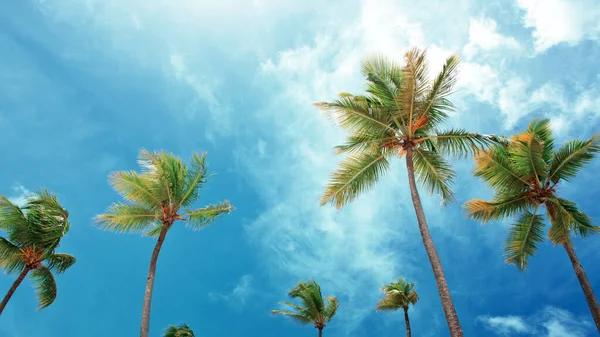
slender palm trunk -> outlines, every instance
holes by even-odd
[[[600,333],[600,307],[592,289],[591,285],[579,260],[570,242],[568,242],[563,244],[563,248],[564,247],[570,259],[574,269],[576,275],[579,281],[589,307],[591,313],[597,328]]]
[[[408,307],[404,307],[404,315],[406,327],[407,333],[407,337],[411,337],[411,330],[409,318],[408,311]]]
[[[321,337],[322,337],[322,332],[323,328],[318,328],[318,336]]]
[[[148,337],[149,333],[150,316],[153,287],[155,278],[156,266],[158,257],[167,232],[169,226],[163,226],[154,249],[152,254],[148,274],[147,281],[144,298],[142,317],[140,337]]]
[[[28,273],[30,269],[26,267],[15,281],[4,298],[0,304],[0,315],[1,315],[8,302],[16,290],[22,282]]]
[[[411,195],[420,231],[425,248],[432,267],[449,330],[452,337],[463,337],[463,333],[454,306],[448,287],[440,259],[437,252],[429,231],[428,226],[417,188],[415,180],[412,148],[408,147],[406,155],[406,164],[408,173],[408,177]]]

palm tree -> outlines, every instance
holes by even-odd
[[[75,263],[76,259],[72,255],[54,252],[62,238],[69,231],[68,213],[60,204],[55,195],[44,190],[31,196],[24,207],[20,207],[3,196],[0,196],[0,229],[7,233],[6,237],[0,237],[0,268],[9,274],[18,274],[17,278],[0,304],[0,314],[1,314],[14,293],[27,275],[36,283],[36,291],[40,304],[38,311],[53,303],[57,295],[57,288],[53,273],[63,273]]]
[[[545,222],[540,210],[544,207],[550,223],[548,237],[554,245],[562,245],[570,259],[587,301],[599,332],[600,332],[600,309],[591,286],[575,252],[571,240],[571,234],[585,237],[598,231],[599,227],[593,226],[589,217],[580,210],[574,202],[559,197],[557,191],[560,184],[568,181],[600,151],[600,135],[596,135],[587,140],[572,140],[555,150],[549,120],[533,120],[526,130],[511,138],[511,142],[506,145],[497,145],[477,156],[475,175],[482,178],[495,192],[493,200],[489,201],[474,199],[464,204],[469,217],[477,219],[484,223],[494,220],[516,217],[516,222],[512,225],[505,247],[506,263],[515,264],[521,271],[527,267],[529,257],[534,256],[537,250],[537,244],[543,241]]]
[[[280,314],[291,318],[304,325],[311,323],[318,329],[318,336],[322,337],[322,332],[328,322],[335,316],[339,303],[335,297],[327,296],[327,304],[323,299],[320,287],[315,281],[304,282],[300,281],[297,286],[289,291],[288,294],[292,299],[300,299],[302,305],[297,305],[290,302],[281,302],[279,303],[289,307],[294,311],[278,310],[272,310],[272,314]]]
[[[447,284],[441,262],[430,234],[415,180],[415,174],[420,182],[431,193],[440,193],[443,202],[453,201],[453,195],[451,187],[455,174],[442,155],[447,154],[460,157],[477,152],[495,138],[468,132],[462,129],[443,131],[436,130],[448,117],[448,113],[454,110],[453,104],[447,99],[455,83],[459,59],[457,55],[449,56],[442,70],[433,81],[428,80],[427,71],[426,52],[413,48],[405,54],[405,64],[401,65],[380,56],[370,57],[363,62],[362,71],[367,80],[366,95],[340,94],[338,99],[330,103],[316,103],[322,109],[345,130],[349,132],[347,143],[336,148],[338,154],[349,154],[334,174],[321,199],[321,204],[332,203],[339,209],[373,186],[383,174],[389,171],[389,160],[406,156],[406,164],[411,195],[421,236],[432,267],[450,332],[453,337],[463,337],[462,331]]]
[[[384,295],[384,297],[378,301],[376,308],[377,311],[395,311],[401,308],[403,309],[407,333],[407,337],[411,337],[411,328],[408,313],[409,305],[415,305],[419,299],[417,292],[414,290],[415,282],[406,282],[404,278],[400,278],[397,282],[386,285],[382,288]]]
[[[181,324],[183,325],[175,326],[171,325],[166,329],[164,333],[164,337],[193,337],[195,336],[191,328],[185,324]]]
[[[140,337],[148,337],[151,304],[157,259],[168,231],[177,220],[186,221],[189,227],[196,230],[201,229],[213,223],[220,215],[230,212],[233,208],[227,200],[223,202],[198,209],[189,209],[199,197],[199,190],[206,182],[208,177],[206,159],[206,154],[192,154],[192,163],[189,167],[179,158],[172,154],[163,151],[152,153],[141,149],[139,157],[139,163],[142,169],[141,173],[133,171],[120,171],[112,173],[109,179],[110,184],[126,201],[115,203],[107,209],[106,214],[99,215],[95,218],[99,226],[104,229],[117,232],[141,233],[158,238],[151,257],[144,298]]]

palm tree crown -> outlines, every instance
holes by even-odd
[[[409,150],[413,156],[415,169],[418,180],[428,191],[440,194],[444,202],[452,201],[454,197],[451,187],[455,175],[450,165],[441,155],[447,154],[461,156],[473,153],[489,143],[493,137],[468,132],[462,129],[451,129],[443,132],[437,129],[447,118],[449,113],[454,111],[454,106],[447,98],[455,84],[459,59],[457,55],[450,56],[437,77],[432,82],[428,78],[426,52],[414,48],[405,54],[405,65],[401,65],[380,56],[370,57],[363,62],[362,71],[367,80],[366,95],[357,95],[341,93],[335,101],[315,104],[344,129],[349,132],[347,143],[336,147],[338,154],[348,154],[347,158],[333,175],[331,181],[321,199],[321,204],[331,203],[340,208],[374,185],[382,174],[389,170],[389,159],[403,157]]]
[[[57,295],[57,288],[53,273],[63,273],[75,263],[76,259],[72,255],[54,252],[62,238],[69,230],[68,212],[60,204],[55,195],[44,190],[30,196],[25,205],[21,207],[13,203],[3,196],[0,196],[0,229],[6,233],[6,237],[0,237],[0,266],[7,274],[21,274],[20,281],[28,274],[35,283],[37,296],[40,303],[38,310],[46,307],[53,303]],[[17,283],[3,302],[0,312],[18,285]]]
[[[584,236],[597,231],[598,227],[592,225],[590,218],[578,208],[574,202],[561,198],[557,194],[557,188],[561,182],[568,181],[576,175],[581,168],[591,160],[600,149],[599,136],[595,135],[587,141],[572,140],[555,150],[553,138],[548,120],[536,120],[531,122],[526,130],[513,137],[507,145],[497,145],[482,153],[476,158],[476,168],[475,175],[482,178],[495,192],[493,200],[489,201],[474,199],[464,204],[469,216],[484,222],[517,216],[517,221],[511,228],[505,248],[506,263],[514,264],[520,269],[527,268],[528,258],[534,255],[537,249],[537,244],[543,240],[544,223],[540,208],[544,206],[551,224],[548,235],[553,244],[563,244],[569,242],[571,233]]]
[[[175,326],[171,325],[166,329],[164,333],[164,337],[195,337],[194,333],[190,327],[185,324],[181,324],[183,325]]]
[[[397,282],[393,282],[388,285],[384,285],[383,289],[384,297],[378,301],[376,308],[379,311],[394,311],[403,308],[407,308],[411,305],[415,305],[419,299],[417,292],[414,290],[415,282],[406,282],[404,278],[400,278]]]
[[[280,302],[280,303],[294,310],[293,311],[281,310],[272,310],[272,314],[280,314],[291,318],[305,325],[310,323],[314,324],[315,328],[322,330],[331,319],[335,316],[339,303],[335,297],[327,297],[326,303],[322,296],[320,286],[314,281],[307,282],[299,282],[297,286],[289,291],[288,294],[292,299],[299,299],[301,302],[301,306],[290,302]]]
[[[193,229],[200,229],[213,223],[219,215],[230,212],[233,208],[227,201],[197,209],[188,208],[199,198],[199,190],[204,184],[208,177],[206,159],[206,154],[193,154],[190,168],[179,158],[172,154],[163,151],[152,153],[141,149],[138,161],[142,169],[141,173],[133,171],[122,171],[114,172],[109,178],[111,185],[126,201],[112,204],[105,214],[97,216],[97,221],[100,226],[105,229],[118,232],[143,233],[150,236],[158,236],[163,230],[167,232],[176,220],[183,220]]]

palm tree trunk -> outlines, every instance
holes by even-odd
[[[144,298],[142,317],[140,337],[148,337],[149,333],[150,316],[153,287],[155,278],[156,266],[158,257],[168,229],[168,226],[164,225],[162,230],[159,235],[158,240],[153,251],[151,258],[148,274],[147,281]]]
[[[600,332],[600,307],[592,289],[591,285],[579,260],[570,242],[563,243],[563,245],[570,259],[574,269],[576,275],[579,281],[587,302],[598,331]]]
[[[26,267],[15,281],[4,298],[0,304],[0,315],[1,315],[11,297],[22,282],[28,273],[30,269]]]
[[[412,147],[408,147],[406,155],[406,164],[408,173],[408,177],[411,195],[420,231],[425,248],[432,267],[449,330],[452,337],[463,337],[463,333],[454,306],[447,284],[441,262],[430,234],[428,226],[415,181]]]
[[[322,332],[323,328],[318,328],[318,336],[321,337],[322,337]]]
[[[408,307],[404,307],[404,315],[406,326],[407,333],[407,337],[411,337],[411,330],[409,318],[408,313]]]

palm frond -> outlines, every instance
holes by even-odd
[[[550,198],[546,204],[552,226],[549,232],[549,239],[555,244],[560,244],[568,241],[571,229],[577,236],[586,237],[591,233],[597,233],[600,229],[600,227],[593,225],[590,217],[580,210],[574,202],[560,198]]]
[[[195,152],[192,156],[191,168],[187,172],[184,193],[180,201],[180,207],[189,207],[192,203],[198,199],[199,194],[199,190],[207,180],[208,175],[207,172],[206,153],[197,154]]]
[[[301,314],[300,313],[282,310],[272,310],[271,313],[275,315],[283,315],[292,319],[304,325],[308,324],[313,323],[312,319]]]
[[[340,168],[331,175],[331,180],[322,196],[320,203],[322,205],[329,203],[333,204],[339,209],[356,198],[363,192],[371,188],[378,181],[379,177],[389,170],[389,164],[385,157],[388,153],[374,152],[365,152],[349,156],[340,164]]]
[[[42,266],[35,269],[28,275],[35,283],[36,293],[40,304],[38,311],[48,306],[53,303],[57,295],[57,290],[55,280],[53,276],[51,271],[46,267]]]
[[[337,155],[342,154],[358,154],[364,152],[377,152],[381,145],[398,139],[394,136],[389,136],[381,137],[378,135],[350,135],[347,140],[345,144],[341,145],[335,147]]]
[[[523,212],[515,224],[512,225],[509,234],[505,247],[505,255],[507,263],[516,265],[519,270],[524,270],[528,264],[528,258],[534,256],[537,249],[537,244],[543,241],[543,234],[544,226],[543,219],[541,215],[536,214],[537,206],[535,211],[532,213],[528,211]]]
[[[22,260],[21,252],[19,247],[13,244],[4,238],[0,236],[0,266],[6,273],[10,274],[14,272],[21,272],[25,266]]]
[[[464,158],[468,156],[474,155],[485,149],[493,140],[489,137],[481,134],[468,132],[464,129],[453,129],[446,131],[439,131],[433,136],[431,138],[435,139],[438,151],[443,154],[447,154],[457,158]]]
[[[547,176],[547,165],[544,159],[544,145],[542,141],[536,137],[536,135],[530,132],[522,132],[522,133],[514,137],[514,141],[508,146],[510,156],[513,161],[513,168],[520,176],[526,180],[535,180],[540,187],[542,182]]]
[[[419,183],[425,187],[430,194],[440,194],[442,198],[442,202],[447,203],[454,200],[454,195],[451,188],[455,174],[451,167],[452,166],[437,153],[419,148],[415,148],[413,154],[415,172],[418,178]]]
[[[515,168],[513,162],[503,146],[496,145],[484,152],[480,152],[475,158],[476,169],[474,175],[481,178],[491,187],[495,189],[505,189],[520,192],[528,186],[528,182],[522,178]]]
[[[339,303],[338,299],[332,296],[328,296],[327,298],[327,302],[324,309],[324,313],[325,321],[328,322],[334,317],[337,312],[338,306],[339,308]]]
[[[187,217],[189,226],[194,229],[200,229],[212,224],[218,217],[224,214],[228,214],[235,208],[227,200],[215,205],[210,205],[200,209],[189,211],[183,216]]]
[[[511,217],[527,209],[530,205],[528,199],[528,193],[517,193],[519,194],[509,195],[504,198],[490,202],[478,199],[473,199],[466,202],[464,206],[467,212],[467,216],[485,223],[491,220],[498,220]]]
[[[54,253],[47,257],[45,261],[47,262],[47,266],[50,270],[60,274],[64,272],[73,265],[77,262],[75,257],[69,254],[59,253]]]
[[[395,311],[403,307],[396,301],[392,298],[390,296],[386,296],[380,300],[379,299],[375,308],[376,311]]]
[[[110,206],[107,210],[105,214],[98,215],[95,220],[98,225],[103,229],[120,233],[138,233],[146,231],[150,226],[155,224],[158,220],[158,216],[154,210],[138,205],[134,205],[118,202]]]
[[[166,337],[195,337],[194,333],[190,327],[185,324],[183,324],[179,326],[170,325],[165,331],[163,336]]]
[[[134,171],[120,171],[114,172],[109,176],[109,182],[112,187],[116,191],[126,200],[131,203],[139,205],[151,209],[161,207],[162,200],[158,199],[153,190],[153,183],[148,175],[142,175]]]
[[[460,58],[456,53],[447,58],[442,70],[434,80],[432,85],[427,93],[425,101],[421,105],[423,106],[422,110],[418,114],[427,118],[427,123],[424,127],[425,130],[429,129],[433,126],[441,124],[447,117],[449,112],[453,112],[456,107],[446,98],[451,94],[457,79],[458,69]]]
[[[20,207],[14,204],[5,197],[0,194],[0,229],[4,230],[10,233],[14,228],[19,227],[27,227],[27,220],[25,216]]]
[[[591,161],[600,150],[600,134],[598,134],[586,141],[577,140],[573,140],[566,143],[554,153],[551,162],[549,180],[556,182],[563,180],[567,181],[571,178],[575,176],[580,169]]]
[[[402,110],[407,111],[409,127],[408,134],[411,138],[414,133],[413,123],[418,119],[417,102],[423,98],[428,88],[427,67],[426,54],[426,50],[421,50],[417,48],[412,48],[405,53],[405,61],[406,65],[403,69],[402,84],[401,82],[400,92],[397,96],[397,104]]]
[[[529,123],[528,128],[528,132],[530,133],[542,143],[543,147],[542,156],[547,165],[550,164],[554,149],[554,140],[551,129],[550,124],[550,120],[546,119],[535,119]]]

